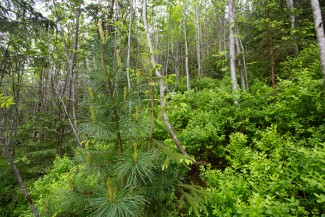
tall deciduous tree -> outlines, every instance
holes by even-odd
[[[128,37],[127,46],[127,67],[126,72],[128,88],[128,92],[132,91],[131,90],[131,86],[130,71],[129,69],[130,65],[131,46],[131,38],[132,28],[134,9],[133,10],[134,4],[133,1],[135,0],[130,0],[130,4],[129,19]]]
[[[77,101],[76,96],[76,74],[75,70],[77,62],[77,58],[79,43],[80,15],[81,17],[81,2],[78,2],[77,6],[76,15],[75,26],[73,38],[74,42],[70,52],[69,49],[66,36],[65,36],[63,28],[60,30],[64,52],[67,62],[67,72],[63,89],[60,94],[58,90],[54,90],[60,102],[64,112],[69,122],[71,128],[74,135],[77,146],[81,147],[80,140],[77,131],[76,105]],[[55,6],[56,10],[56,14],[58,19],[62,19],[58,12],[58,7],[55,1],[53,1],[53,5]],[[66,92],[69,100],[68,103],[64,102],[63,97]],[[70,113],[69,108],[72,108]]]
[[[196,43],[197,61],[198,70],[198,74],[199,78],[202,78],[201,55],[201,45],[202,37],[201,33],[202,31],[200,19],[200,1],[196,1],[194,6],[195,8],[195,19],[194,17],[195,25]]]
[[[185,0],[184,3],[184,27],[183,32],[184,30],[184,35],[185,53],[185,64],[186,78],[187,90],[189,91],[191,89],[190,84],[189,67],[189,57],[188,59],[189,54],[188,49],[187,32],[187,0]]]
[[[296,18],[294,12],[295,7],[294,5],[294,1],[292,0],[286,0],[286,4],[288,11],[289,9],[290,19],[290,24],[292,32],[294,29],[295,31],[296,22]],[[294,42],[294,47],[295,51],[294,49],[296,55],[298,54],[299,50],[298,46],[296,42]]]
[[[235,15],[234,10],[234,0],[229,0],[228,4],[229,18],[229,46],[230,64],[230,70],[232,82],[232,89],[236,92],[238,88],[238,84],[236,72],[235,55],[235,40],[234,31],[235,33],[234,26],[234,19]]]
[[[149,27],[147,19],[147,1],[143,0],[143,19],[146,36],[149,48],[150,53],[150,57],[151,63],[154,68],[156,77],[158,78],[159,85],[160,99],[160,104],[162,108],[162,114],[164,122],[169,133],[176,145],[179,151],[186,156],[190,156],[188,154],[181,144],[174,131],[169,121],[169,119],[166,112],[166,108],[165,95],[164,90],[165,92],[165,86],[163,78],[159,70],[158,70],[154,54],[154,49],[152,43],[151,35],[150,34]]]
[[[323,76],[325,83],[325,43],[324,24],[322,18],[319,1],[317,0],[311,0],[312,7],[314,18],[314,23],[317,37],[317,41],[319,49],[321,63]]]

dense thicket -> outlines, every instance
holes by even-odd
[[[2,150],[0,157],[0,216],[243,216],[325,216],[325,125],[324,80],[322,72],[322,53],[324,25],[319,20],[324,13],[324,2],[317,1],[273,0],[245,1],[183,0],[137,1],[133,0],[93,1],[59,1],[7,0],[0,3],[0,142]]]

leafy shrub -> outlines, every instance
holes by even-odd
[[[325,148],[324,143],[320,144],[308,144],[315,148],[305,148],[302,143],[292,138],[285,136],[281,136],[277,131],[277,126],[257,132],[256,136],[261,138],[255,139],[253,143],[247,146],[247,140],[245,134],[237,133],[232,135],[230,144],[226,147],[227,155],[227,159],[231,162],[231,166],[227,167],[224,171],[207,169],[204,173],[204,176],[207,181],[212,196],[209,202],[211,214],[219,216],[318,216],[325,212],[323,197],[325,192],[324,160]]]

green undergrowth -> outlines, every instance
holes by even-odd
[[[275,89],[257,80],[248,90],[231,93],[231,84],[229,78],[224,78],[216,88],[204,88],[198,91],[190,91],[173,95],[169,107],[170,117],[182,143],[188,152],[198,160],[208,162],[208,166],[201,167],[201,178],[205,181],[206,189],[211,196],[207,203],[210,216],[325,216],[325,121],[324,90],[319,61],[311,58],[317,51],[317,47],[312,46],[303,51],[298,58],[290,59],[281,65],[283,72],[291,75],[288,79],[279,81]],[[234,104],[235,99],[239,101],[238,105]]]
[[[316,51],[314,46],[302,51],[299,57],[288,60],[282,64],[282,72],[287,73],[288,79],[280,80],[273,89],[262,81],[255,80],[248,90],[232,92],[230,78],[226,77],[220,81],[205,77],[201,86],[199,81],[194,81],[191,91],[184,91],[181,84],[168,94],[167,114],[182,144],[190,155],[202,164],[199,169],[191,164],[191,160],[178,154],[175,146],[167,132],[157,110],[152,111],[157,117],[152,137],[152,147],[148,151],[147,142],[148,128],[141,128],[146,130],[139,139],[134,133],[126,139],[125,152],[118,154],[115,144],[94,139],[87,142],[86,149],[77,151],[73,158],[57,158],[50,172],[34,184],[32,195],[43,216],[269,216],[325,216],[325,110],[323,81],[320,73],[320,64],[316,60],[309,64],[311,54]],[[141,114],[145,120],[149,120],[150,110],[144,110]],[[170,80],[170,88],[174,83]],[[23,216],[29,216],[27,211]]]

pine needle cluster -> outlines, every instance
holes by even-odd
[[[152,114],[146,114],[151,109],[145,109],[146,104],[141,98],[140,89],[141,84],[136,91],[126,91],[126,82],[125,69],[121,63],[119,55],[112,40],[105,38],[93,45],[93,57],[89,64],[87,76],[84,80],[85,88],[83,101],[80,110],[84,120],[79,126],[79,131],[83,139],[82,146],[85,148],[76,150],[69,170],[59,174],[59,182],[56,177],[48,185],[51,190],[47,192],[47,197],[42,199],[41,204],[45,205],[43,211],[43,216],[90,216],[103,217],[176,216],[180,208],[184,214],[190,214],[192,209],[197,216],[204,203],[205,196],[199,189],[190,185],[184,185],[185,168],[182,162],[191,163],[191,159],[184,159],[183,155],[178,154],[162,144],[153,142],[152,146],[148,146],[148,138],[154,141],[152,134],[154,120]],[[168,164],[163,169],[162,166],[167,158]],[[102,31],[100,37],[106,37]],[[139,78],[135,82],[140,83]],[[148,107],[152,106],[149,101]]]

